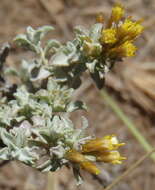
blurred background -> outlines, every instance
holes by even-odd
[[[122,165],[109,165],[103,164],[99,166],[102,170],[101,175],[95,178],[84,172],[82,174],[85,179],[84,184],[77,188],[71,171],[65,167],[53,174],[43,174],[20,163],[12,162],[0,168],[0,190],[87,190],[102,189],[125,171],[146,152],[141,145],[126,126],[111,109],[106,100],[100,96],[98,89],[96,89],[91,79],[84,75],[83,84],[74,96],[86,102],[89,108],[89,114],[79,111],[75,114],[71,116],[78,128],[80,124],[80,118],[81,114],[85,115],[88,119],[90,124],[89,133],[94,134],[99,136],[109,134],[116,134],[120,140],[127,144],[121,149],[121,153],[128,158]],[[126,10],[127,15],[132,15],[134,19],[144,19],[143,25],[145,26],[145,30],[142,36],[138,39],[137,44],[139,48],[136,57],[128,59],[121,63],[117,63],[118,66],[114,68],[112,72],[107,75],[105,86],[111,96],[114,97],[119,107],[123,110],[127,117],[131,119],[139,130],[145,137],[152,146],[155,146],[155,0],[121,0]],[[16,34],[23,33],[28,25],[35,27],[46,25],[53,25],[56,29],[50,36],[64,42],[73,38],[73,29],[75,25],[83,25],[88,27],[95,22],[95,15],[99,12],[104,12],[105,18],[109,16],[112,6],[115,1],[111,0],[0,0],[0,44],[6,41],[10,42]],[[132,173],[128,176],[113,189],[117,190],[154,190],[155,184],[155,162],[148,158]],[[25,52],[19,51],[14,50],[6,61],[10,64],[15,64],[18,59],[29,55]]]

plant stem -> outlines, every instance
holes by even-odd
[[[105,101],[115,113],[124,123],[127,128],[128,126],[128,128],[135,137],[137,140],[141,145],[147,152],[150,152],[153,148],[145,138],[140,132],[135,125],[125,114],[117,104],[115,100],[110,96],[106,90],[102,90],[101,92],[101,96],[103,97]],[[155,161],[155,153],[152,153],[150,157]]]
[[[47,185],[46,190],[55,190],[55,177],[53,173],[52,172],[48,172],[47,177]]]
[[[131,166],[128,170],[127,170],[120,176],[115,179],[112,184],[111,184],[104,189],[105,190],[110,190],[116,185],[123,179],[128,175],[131,174],[132,171],[137,167],[148,157],[155,151],[155,149],[151,150],[151,151],[147,153],[143,156],[137,161],[132,165]]]

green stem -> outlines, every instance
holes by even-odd
[[[103,97],[105,101],[115,113],[124,123],[127,128],[128,126],[128,128],[135,137],[137,140],[146,151],[149,152],[152,150],[153,150],[153,148],[145,138],[140,132],[135,125],[125,114],[117,104],[115,100],[110,96],[106,90],[102,90],[101,92],[101,96]],[[155,161],[155,153],[152,153],[150,157]]]

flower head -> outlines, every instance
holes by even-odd
[[[104,59],[107,58],[114,61],[115,59],[117,60],[121,60],[121,58],[134,56],[137,49],[135,45],[134,44],[135,39],[141,34],[144,29],[144,28],[141,24],[142,20],[137,21],[133,21],[130,16],[129,18],[123,19],[124,13],[124,9],[122,5],[121,4],[117,4],[113,7],[110,19],[107,22],[106,26],[102,28],[101,33],[100,42],[102,45],[102,55]]]

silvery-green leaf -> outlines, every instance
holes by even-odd
[[[45,126],[45,119],[42,117],[38,115],[37,115],[35,116],[34,116],[31,118],[33,123],[33,126],[36,127],[40,127],[41,125],[41,127]]]
[[[19,44],[18,45],[31,50],[35,52],[36,52],[36,48],[34,44],[33,46],[33,44],[28,38],[27,40],[27,36],[22,34],[18,35],[16,35],[18,36],[14,39],[15,43]]]
[[[83,49],[82,47],[81,50],[83,50],[87,57],[95,57],[97,59],[100,55],[102,51],[102,46],[98,43],[93,42],[89,42],[85,40],[84,40],[83,44]],[[84,47],[88,47],[86,48],[84,48]]]
[[[75,45],[71,42],[69,42],[65,45],[67,46],[62,47],[56,54],[52,56],[50,62],[53,66],[58,67],[66,67],[70,65],[70,60],[74,58],[76,50],[76,49]]]
[[[35,31],[31,26],[28,26],[26,30],[26,36],[29,41],[33,43],[33,42]]]
[[[47,70],[42,67],[38,70],[37,76],[32,78],[31,77],[31,81],[35,82],[39,81],[43,81],[41,80],[45,79],[51,75],[51,73]]]
[[[101,36],[101,32],[103,25],[104,24],[99,23],[97,24],[95,24],[91,27],[89,35],[91,39],[93,39],[94,42],[98,42],[98,40],[99,40]]]
[[[70,119],[66,117],[65,119],[65,117],[61,117],[62,123],[63,121],[64,129],[64,133],[68,134],[66,133],[71,132],[72,133],[74,128],[74,124],[73,123]]]
[[[9,160],[9,155],[8,148],[6,147],[1,149],[0,147],[0,160]]]
[[[12,67],[8,67],[10,68],[6,68],[4,74],[8,75],[19,76],[19,72],[17,71],[18,70]]]
[[[25,60],[22,60],[22,65],[21,69],[20,74],[21,79],[25,82],[33,80],[35,80],[35,77],[36,79],[39,74],[41,68],[42,69],[43,69],[43,75],[45,75],[44,72],[44,69],[41,66],[40,62],[36,60],[29,61],[29,62]],[[49,73],[47,70],[47,72]],[[46,76],[48,75],[46,74],[46,75]]]
[[[17,127],[17,131],[18,129],[18,128],[23,130],[24,131],[24,135],[26,138],[30,137],[31,133],[32,135],[31,128],[32,130],[32,125],[30,124],[31,123],[26,120],[25,120],[19,125],[21,126]]]
[[[40,27],[35,30],[33,37],[33,43],[37,45],[46,34],[51,31],[55,29],[51,26],[42,26],[44,27]]]
[[[42,108],[43,111],[44,109],[43,116],[44,118],[49,117],[49,119],[52,115],[52,109],[48,104],[44,103],[42,105],[43,110]]]
[[[89,135],[87,138],[85,135],[85,131],[88,126],[88,120],[84,117],[80,118],[82,119],[82,128],[80,128],[76,130],[72,131],[72,136],[69,140],[69,141],[73,146],[75,149],[79,149],[79,145],[84,144],[84,142],[87,142],[85,141],[90,140],[90,139]]]
[[[54,147],[51,147],[50,149],[50,153],[51,157],[53,154],[57,156],[58,159],[60,159],[64,158],[64,156],[66,152],[63,146],[62,145],[58,145]]]
[[[89,35],[89,31],[82,26],[76,26],[74,29],[74,30],[77,35],[81,35],[88,36]]]
[[[0,108],[0,122],[2,125],[9,126],[11,125],[11,120],[15,119],[15,113],[11,108],[10,106],[6,105],[1,107]]]
[[[90,73],[94,73],[95,71],[96,65],[98,61],[97,60],[93,60],[93,62],[87,62],[86,65]]]
[[[67,112],[72,112],[80,109],[87,110],[87,108],[85,104],[81,101],[75,101],[77,102],[72,102],[67,105]]]
[[[27,164],[32,165],[34,164],[34,161],[38,160],[38,157],[36,153],[35,155],[34,150],[32,153],[32,150],[30,148],[26,147],[25,148],[17,149],[15,150],[17,151],[13,151],[12,154],[12,158],[23,162]]]
[[[88,128],[89,124],[88,125],[88,120],[83,116],[81,117],[82,121],[82,130],[86,130],[84,129]]]
[[[36,136],[36,138],[34,141],[33,139],[29,141],[35,144],[36,144],[38,140],[39,144],[42,143],[48,144],[46,143],[50,142],[50,137],[49,139],[50,134],[49,136],[50,132],[49,134],[49,128],[48,127],[46,128],[40,127],[42,128],[38,128],[32,129],[32,133]]]
[[[62,52],[59,52],[57,53],[53,56],[52,57],[50,61],[52,65],[57,67],[62,66],[69,66],[69,62],[68,59],[69,61],[69,56]]]
[[[24,116],[16,116],[15,120],[19,123],[20,122],[24,120],[25,119],[27,118]]]
[[[22,60],[21,64],[22,66],[21,67],[20,74],[19,72],[20,78],[24,81],[28,81],[30,76],[29,73],[29,68],[31,64],[32,66],[32,63],[25,60]]]
[[[58,83],[57,85],[56,81],[51,78],[50,77],[47,84],[47,88],[49,91],[54,90],[58,88]]]
[[[5,145],[8,146],[9,149],[13,149],[13,151],[16,147],[15,143],[14,138],[10,133],[5,130],[7,129],[0,128],[0,138]]]
[[[42,164],[37,167],[37,169],[38,169],[43,172],[47,172],[51,170],[52,166],[51,160],[48,160],[46,161]]]
[[[15,143],[18,148],[21,148],[26,146],[27,142],[26,129],[18,127],[15,127],[9,131],[14,135],[15,139]]]
[[[55,51],[56,53],[57,49],[59,49],[61,47],[61,43],[58,41],[54,39],[50,40],[46,43],[44,51],[46,57],[48,55],[51,49]]]
[[[73,56],[76,51],[76,48],[74,44],[75,43],[69,42],[67,42],[66,47],[63,48],[63,52],[65,52],[65,54],[70,55],[71,58],[72,54]]]
[[[19,88],[18,89],[16,93],[14,93],[14,95],[18,102],[22,105],[24,105],[29,103],[29,94],[25,87],[26,86],[22,86]]]

